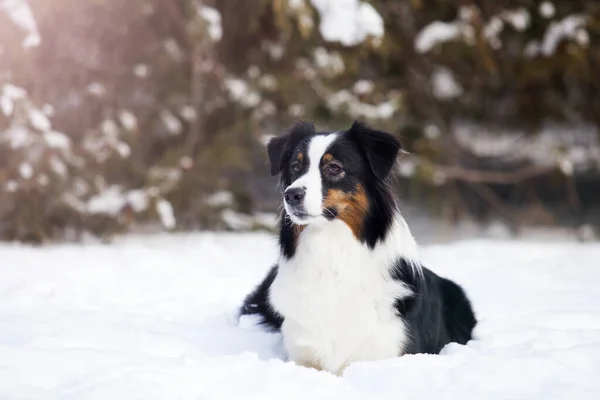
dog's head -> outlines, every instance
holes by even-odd
[[[304,225],[340,219],[347,223],[355,232],[360,229],[371,205],[373,188],[386,181],[395,163],[401,146],[399,141],[390,134],[373,129],[356,121],[347,131],[329,132],[316,132],[312,123],[302,122],[294,125],[286,135],[271,140],[268,145],[268,153],[272,175],[280,175],[282,185],[284,189],[283,200],[286,213],[295,224]]]

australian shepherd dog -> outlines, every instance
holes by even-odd
[[[396,357],[406,354],[424,353],[437,354],[447,344],[453,342],[465,344],[471,339],[476,320],[471,304],[463,289],[455,282],[439,276],[421,264],[416,243],[400,211],[392,183],[401,144],[394,136],[356,122],[346,131],[318,132],[311,122],[297,122],[285,135],[272,139],[267,146],[272,176],[279,175],[283,193],[283,207],[280,220],[279,242],[280,252],[277,263],[253,292],[247,296],[240,313],[260,316],[261,324],[281,333],[287,357],[296,364],[340,375],[350,363]]]

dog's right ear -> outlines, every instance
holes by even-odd
[[[354,139],[364,152],[373,173],[379,179],[385,179],[389,174],[397,158],[399,152],[401,148],[401,143],[395,137],[388,133],[374,129],[360,122],[356,121],[348,131],[349,136]]]
[[[314,124],[311,122],[298,122],[291,127],[288,133],[283,136],[274,138],[270,140],[267,146],[268,157],[269,159],[271,176],[277,175],[282,171],[287,158],[291,157],[290,153],[293,149],[301,140],[315,131]]]

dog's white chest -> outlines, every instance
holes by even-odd
[[[282,331],[285,346],[291,361],[339,374],[350,362],[395,357],[401,353],[406,339],[405,325],[394,310],[394,301],[409,294],[405,286],[390,277],[389,267],[394,258],[386,249],[372,250],[356,241],[348,227],[342,221],[334,221],[323,227],[308,226],[303,232],[294,257],[280,263],[278,274],[270,290],[270,299],[273,305],[285,318]]]

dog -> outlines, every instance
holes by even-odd
[[[312,122],[296,122],[283,136],[270,139],[267,150],[272,176],[278,176],[284,191],[279,230],[279,258],[262,282],[246,297],[240,311],[241,315],[258,315],[262,326],[281,333],[288,359],[298,365],[341,375],[347,366],[357,361],[371,361],[418,353],[438,354],[444,346],[452,342],[465,344],[471,339],[477,321],[471,303],[462,287],[450,280],[439,276],[421,264],[416,243],[400,210],[392,185],[402,144],[393,136],[356,120],[347,131],[317,132]]]

